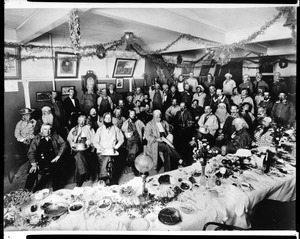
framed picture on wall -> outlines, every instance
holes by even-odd
[[[62,86],[61,89],[61,94],[62,96],[67,95],[69,95],[69,91],[68,93],[69,89],[71,89],[75,90],[75,86]]]
[[[124,79],[122,78],[117,78],[116,81],[116,88],[123,88],[124,86]]]
[[[194,73],[194,63],[189,61],[184,61],[182,64],[182,69],[181,74],[187,76],[185,75],[189,75],[189,73]]]
[[[78,77],[79,63],[79,54],[70,53],[62,52],[55,52],[55,78],[76,78]]]
[[[135,68],[137,60],[138,59],[133,59],[117,58],[115,64],[113,73],[113,77],[115,78],[120,77],[120,78],[125,77],[132,77],[134,73]]]
[[[9,55],[13,55],[19,57],[20,57],[20,51],[19,47],[5,47],[4,50],[4,55],[8,57],[5,57],[4,74],[5,79],[20,79],[21,77],[21,62],[19,59],[15,59],[9,58]]]
[[[52,91],[47,91],[43,92],[37,92],[36,95],[36,101],[39,102],[43,102],[48,101],[50,100],[51,92]]]

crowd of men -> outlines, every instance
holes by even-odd
[[[80,99],[76,98],[75,90],[70,88],[68,97],[62,101],[58,99],[56,90],[52,92],[51,99],[41,110],[43,115],[38,119],[32,119],[31,115],[34,110],[26,108],[20,111],[23,119],[16,125],[15,137],[23,146],[30,163],[25,187],[32,192],[45,187],[48,181],[52,181],[53,190],[63,187],[61,177],[67,169],[63,167],[64,159],[68,157],[72,159],[75,165],[75,181],[79,187],[88,179],[102,179],[108,177],[109,172],[108,163],[113,163],[116,169],[113,180],[110,177],[110,183],[117,183],[121,172],[139,174],[134,164],[134,160],[143,150],[144,145],[147,154],[152,157],[154,164],[154,169],[159,171],[163,165],[165,171],[173,170],[180,164],[190,165],[193,161],[193,150],[195,139],[206,139],[210,145],[219,149],[226,153],[234,153],[241,148],[249,148],[253,146],[267,146],[272,144],[273,140],[274,124],[289,127],[295,127],[295,111],[294,104],[287,99],[287,85],[279,73],[274,73],[274,82],[269,85],[262,78],[262,74],[258,72],[255,79],[252,83],[249,75],[244,75],[242,84],[237,85],[230,73],[225,74],[222,88],[216,88],[214,77],[210,74],[201,82],[192,74],[186,79],[181,75],[170,84],[160,84],[156,81],[149,89],[142,89],[138,87],[132,92],[128,92],[125,99],[120,94],[116,92],[114,84],[109,84],[108,88],[96,93],[94,85],[88,87]],[[75,147],[81,142],[87,146],[83,149]],[[42,175],[42,179],[38,179],[38,174]]]

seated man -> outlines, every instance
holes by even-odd
[[[112,120],[112,116],[110,112],[103,113],[103,126],[99,127],[93,139],[93,144],[97,151],[100,172],[99,173],[99,178],[111,178],[112,183],[116,183],[117,178],[112,178],[108,173],[106,167],[108,162],[112,159],[117,155],[116,151],[123,145],[124,141],[124,136],[121,130],[117,126],[113,125]],[[108,150],[115,152],[107,154]],[[115,166],[119,166],[116,163]]]
[[[91,126],[86,124],[87,118],[85,115],[80,115],[78,118],[78,125],[72,128],[69,133],[67,139],[70,145],[72,152],[72,156],[74,157],[75,161],[75,181],[78,187],[82,186],[83,182],[91,176],[91,171],[90,173],[88,169],[89,167],[89,159],[92,159],[91,154],[91,149],[88,149],[84,151],[74,151],[74,148],[76,148],[76,144],[79,143],[83,143],[88,147],[92,144],[92,140],[95,134],[95,130],[91,128]]]
[[[179,106],[176,98],[173,98],[172,101],[171,106],[167,109],[165,113],[165,117],[167,121],[168,122],[173,125],[174,123],[174,119],[177,112],[180,111],[180,106]]]
[[[271,124],[272,123],[272,119],[269,117],[264,117],[262,121],[262,124],[257,127],[254,132],[254,141],[253,145],[255,145],[259,147],[268,147],[272,145],[274,137],[274,130]]]
[[[22,161],[21,162],[17,162],[13,160],[8,160],[11,162],[7,162],[9,166],[9,169],[11,165],[15,170],[15,177],[18,178],[20,174],[17,174],[18,168],[21,165],[27,161],[27,156],[26,156],[30,146],[31,140],[35,137],[34,132],[34,128],[36,124],[36,120],[35,119],[31,119],[31,115],[34,111],[34,109],[33,109],[26,108],[19,111],[22,116],[22,119],[16,124],[14,135],[18,142],[18,149],[20,149],[20,154],[23,156],[21,157]]]
[[[113,114],[112,123],[120,129],[121,129],[121,128],[123,124],[126,120],[123,116],[122,113],[122,109],[118,106],[114,109]]]
[[[251,144],[251,137],[248,132],[248,130],[247,132],[248,126],[246,122],[243,118],[237,117],[239,118],[235,118],[232,123],[233,124],[235,128],[235,132],[231,135],[231,139],[227,144],[222,146],[221,150],[224,152],[234,154],[239,149],[245,148],[249,148]]]
[[[231,136],[235,130],[235,128],[232,123],[235,118],[239,117],[239,113],[238,106],[236,105],[231,105],[230,109],[230,113],[231,113],[226,119],[224,123],[223,127],[220,131],[219,129],[218,135],[216,139],[216,146],[219,147],[220,147],[228,142],[229,142]]]
[[[174,147],[166,137],[170,134],[170,130],[169,125],[166,121],[161,121],[161,111],[156,109],[153,113],[153,119],[149,122],[147,124],[145,128],[145,137],[147,141],[147,154],[152,157],[154,163],[154,167],[158,173],[159,169],[158,162],[158,157],[159,155],[164,163],[164,170],[169,171],[176,168],[171,164],[177,164],[181,158],[174,148]]]
[[[205,105],[204,112],[205,112],[200,118],[198,122],[198,124],[200,127],[201,130],[201,128],[206,131],[206,132],[202,134],[202,137],[206,138],[210,143],[210,144],[214,144],[214,138],[215,134],[219,127],[219,123],[217,118],[212,112],[212,110],[210,106],[208,104],[206,107]],[[205,131],[200,130],[201,133],[201,131],[203,132]]]
[[[142,143],[143,135],[145,127],[144,123],[136,117],[136,112],[133,110],[129,110],[129,117],[123,124],[121,129],[124,134],[126,138],[126,148],[128,155],[126,161],[127,167],[131,168],[135,175],[137,176],[138,172],[135,167],[134,162],[135,159],[139,154],[142,150],[142,146],[141,148]]]
[[[30,191],[35,191],[40,190],[46,187],[50,180],[52,183],[53,191],[54,191],[60,188],[61,179],[62,171],[62,163],[63,161],[62,156],[66,149],[67,145],[65,141],[55,132],[51,132],[52,126],[49,124],[42,124],[40,132],[32,141],[27,155],[30,163],[29,174],[25,184],[25,188]],[[39,172],[42,176],[35,188],[33,189],[35,182],[38,178],[38,174]]]

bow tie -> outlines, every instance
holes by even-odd
[[[42,136],[41,139],[46,139],[47,141],[51,139],[51,137],[49,136]]]

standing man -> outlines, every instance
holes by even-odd
[[[248,93],[251,97],[253,95],[254,89],[252,82],[250,80],[250,76],[248,74],[244,74],[243,77],[243,81],[239,86],[240,90],[245,89],[245,88],[248,89]]]
[[[194,73],[190,72],[192,73],[189,73],[189,77],[190,78],[186,79],[186,81],[189,85],[191,89],[192,93],[196,93],[196,89],[198,85],[198,80],[194,77]]]
[[[92,108],[96,107],[97,101],[97,97],[98,97],[95,91],[95,87],[94,80],[91,76],[87,79],[87,83],[86,90],[82,96],[80,100],[80,104],[82,111],[85,115],[88,115],[91,108]]]
[[[142,150],[141,148],[145,126],[143,122],[136,117],[136,112],[133,110],[129,110],[129,117],[123,124],[121,129],[125,136],[126,140],[126,149],[128,154],[126,162],[127,166],[127,167],[131,168],[134,173],[136,176],[139,174],[137,170],[134,165],[134,161],[135,159],[139,154]]]
[[[97,101],[98,109],[98,113],[101,118],[105,112],[111,112],[113,108],[113,103],[111,99],[107,94],[107,91],[104,87],[103,89],[102,87],[100,96],[99,96]]]
[[[231,96],[233,92],[233,90],[236,86],[236,82],[232,79],[232,75],[230,73],[226,73],[225,76],[225,81],[223,83],[223,94],[227,96]]]
[[[45,103],[52,109],[53,114],[59,121],[62,126],[65,126],[65,118],[63,106],[62,102],[59,100],[58,99],[58,95],[57,91],[52,91],[51,94],[49,102]]]
[[[67,91],[69,92],[69,96],[63,101],[63,106],[65,114],[65,118],[67,122],[68,128],[69,130],[77,124],[77,119],[80,113],[80,104],[78,98],[75,97],[75,90],[71,88]]]
[[[286,93],[287,91],[287,87],[286,83],[282,77],[281,78],[281,73],[277,72],[274,74],[273,83],[271,89],[271,97],[273,101],[274,102],[277,98],[279,94],[283,92]]]
[[[111,99],[113,103],[113,104],[114,109],[118,104],[119,100],[123,98],[122,97],[119,93],[117,93],[115,89],[115,85],[112,83],[111,82],[108,86],[108,92],[107,94]]]
[[[63,155],[67,147],[66,142],[56,133],[51,131],[52,127],[50,124],[43,124],[40,132],[32,141],[29,150],[27,154],[30,164],[29,173],[25,184],[25,188],[29,191],[35,191],[40,190],[47,187],[48,183],[52,181],[53,192],[61,187],[61,179],[62,171]],[[38,178],[38,174],[41,174],[41,177],[38,181],[38,183],[35,188],[33,188],[35,183]]]
[[[287,97],[285,93],[281,92],[278,97],[279,99],[280,100],[276,101],[273,107],[271,112],[271,116],[275,123],[279,124],[277,125],[288,126],[292,126],[295,120],[296,113],[295,110],[293,103],[287,100]]]
[[[259,107],[264,107],[266,110],[267,115],[270,116],[271,114],[272,109],[273,107],[273,103],[271,99],[270,93],[268,92],[264,92],[263,94],[264,100],[259,103]]]
[[[253,82],[254,90],[254,94],[257,94],[258,92],[259,87],[261,87],[265,90],[263,91],[269,91],[269,87],[267,83],[263,80],[262,79],[262,74],[259,72],[256,73],[256,78]]]
[[[198,85],[196,89],[196,93],[193,94],[193,102],[195,99],[198,100],[198,105],[203,108],[204,106],[205,101],[206,97],[206,93],[204,93],[204,87],[202,85]]]

